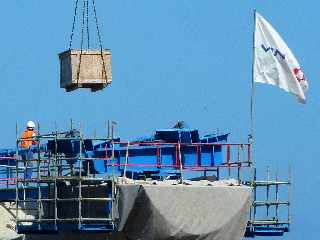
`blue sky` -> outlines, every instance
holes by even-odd
[[[214,132],[218,127],[220,132],[231,132],[233,141],[246,141],[249,127],[249,112],[252,54],[253,9],[257,9],[277,30],[290,47],[303,68],[310,85],[306,105],[298,104],[295,97],[272,86],[256,85],[255,141],[255,160],[258,168],[264,171],[267,166],[286,175],[289,162],[293,167],[294,183],[292,232],[282,239],[317,239],[320,225],[317,219],[320,212],[319,189],[320,178],[317,167],[320,150],[318,146],[319,128],[319,55],[318,46],[320,39],[318,12],[319,1],[304,2],[292,0],[247,1],[173,0],[96,0],[97,4],[104,46],[112,50],[113,84],[108,88],[95,94],[85,89],[66,94],[59,86],[59,64],[57,54],[67,49],[71,28],[74,1],[57,0],[53,1],[27,0],[2,1],[0,48],[1,95],[1,147],[12,147],[15,142],[15,125],[17,121],[21,131],[28,119],[40,122],[42,131],[51,131],[57,123],[60,129],[68,127],[71,117],[76,122],[83,122],[86,133],[91,135],[95,128],[99,135],[106,135],[106,122],[109,118],[118,122],[118,135],[125,139],[150,134],[157,128],[171,127],[177,120],[185,120],[192,127],[199,128],[202,133]],[[77,34],[74,47],[79,46]]]

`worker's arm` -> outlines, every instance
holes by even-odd
[[[36,132],[33,132],[32,137],[32,145],[37,145],[38,143],[39,142],[35,140],[37,135]]]

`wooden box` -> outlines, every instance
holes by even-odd
[[[70,50],[63,52],[59,54],[60,64],[60,87],[65,89],[67,92],[72,91],[78,88],[89,88],[93,91],[97,91],[103,89],[112,82],[111,55],[111,51],[107,49],[102,51],[102,55],[99,50],[83,50],[81,53],[81,50]],[[104,60],[104,64],[103,65],[102,56]]]

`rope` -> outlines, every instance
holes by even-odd
[[[86,0],[86,16],[87,32],[87,49],[90,49],[90,39],[89,24],[89,2],[90,1]]]
[[[83,6],[82,19],[81,34],[81,53],[82,53],[84,42],[84,35],[85,19],[85,14],[86,4],[86,0],[83,1]]]
[[[93,7],[95,20],[96,26],[98,37],[100,50],[102,51],[102,43],[100,31],[98,19],[97,15],[96,6],[95,0],[91,0],[93,1]]]
[[[101,36],[100,32],[98,19],[97,15],[96,6],[95,0],[91,0],[93,1],[93,7],[95,19],[96,24],[96,28],[98,36],[100,51],[101,58],[103,66],[103,72],[105,76],[106,82],[107,80],[107,75],[106,70],[105,63],[103,55],[103,50]]]
[[[83,51],[84,39],[84,35],[85,19],[85,14],[86,10],[85,12],[86,7],[87,3],[86,5],[86,0],[83,0],[83,5],[82,18],[81,35],[81,48],[80,52],[78,68],[77,75],[77,84],[78,84],[80,76],[81,67],[81,63]]]
[[[78,5],[79,0],[76,0],[75,8],[74,13],[73,22],[71,34],[69,44],[69,50],[71,50],[73,41],[74,32],[75,28],[76,20]]]
[[[82,17],[81,30],[81,49],[80,53],[79,60],[77,75],[77,85],[79,82],[81,67],[82,58],[85,42],[85,35],[86,33],[87,46],[86,46],[89,51],[90,47],[90,36],[89,15],[89,0],[80,0],[83,1]],[[97,13],[96,5],[96,1],[92,0],[92,4],[94,15],[97,34],[98,35],[99,47],[100,55],[102,63],[103,69],[103,74],[105,77],[106,82],[108,79],[105,60],[103,55],[103,51],[102,40],[99,24]],[[72,30],[70,38],[69,46],[69,50],[71,50],[73,42],[74,35],[76,24],[78,12],[79,2],[79,0],[76,0],[73,19]],[[86,27],[86,32],[85,30]]]

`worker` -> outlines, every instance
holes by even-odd
[[[24,159],[25,174],[25,178],[30,179],[32,178],[32,174],[33,162],[32,164],[33,157],[33,153],[31,147],[32,146],[37,144],[37,141],[33,138],[37,135],[36,134],[34,130],[35,128],[35,124],[33,121],[29,121],[28,120],[26,129],[22,134],[20,147],[22,148],[21,154],[22,158],[23,161]]]
[[[21,148],[27,149],[28,148],[33,145],[35,145],[37,144],[35,140],[33,139],[36,135],[35,130],[34,132],[35,127],[35,123],[32,121],[28,121],[27,124],[26,130],[22,133],[21,142]]]

